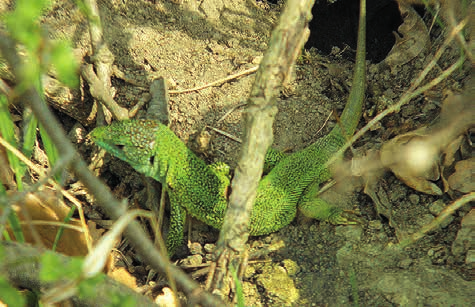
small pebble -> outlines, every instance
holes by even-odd
[[[190,243],[188,247],[189,247],[190,252],[192,255],[201,254],[203,253],[203,248],[200,243],[194,242],[192,243]]]
[[[213,244],[208,244],[210,243],[204,245],[204,249],[206,253],[213,253],[215,248],[215,245]]]
[[[68,134],[68,136],[69,140],[75,144],[80,144],[84,142],[86,138],[87,133],[85,129],[81,124],[77,123],[73,126],[73,127]]]
[[[429,211],[435,216],[439,215],[441,211],[445,208],[445,205],[443,200],[440,199],[434,202],[429,205]]]
[[[420,199],[419,195],[415,194],[411,194],[410,196],[409,194],[409,200],[413,205],[417,205],[420,201]]]
[[[192,255],[184,259],[180,262],[181,265],[190,266],[196,266],[202,264],[203,260],[203,257],[200,255]]]
[[[469,250],[467,253],[465,260],[466,265],[467,264],[471,264],[475,263],[475,250]]]
[[[369,229],[375,230],[379,230],[382,229],[383,226],[381,221],[379,220],[373,220],[369,221],[368,225]]]
[[[413,261],[412,259],[408,258],[407,259],[401,260],[398,264],[399,267],[403,269],[407,269],[412,265]]]

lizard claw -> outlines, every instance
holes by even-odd
[[[343,210],[336,213],[328,218],[328,222],[329,222],[334,225],[352,225],[361,224],[361,220],[360,222],[356,215],[356,212],[353,210]]]

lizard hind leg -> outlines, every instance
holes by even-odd
[[[354,222],[350,221],[345,217],[343,215],[343,210],[331,204],[320,198],[316,197],[312,199],[304,201],[299,204],[299,209],[305,216],[319,220],[328,222],[335,225],[348,224],[355,224]]]

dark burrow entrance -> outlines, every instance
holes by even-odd
[[[309,38],[305,46],[306,49],[313,47],[325,54],[330,54],[333,47],[337,47],[343,50],[348,46],[355,51],[356,47],[359,9],[359,0],[338,0],[333,3],[329,3],[328,0],[317,0],[312,10],[313,19],[311,21],[309,26],[311,33]],[[383,60],[392,48],[395,42],[393,31],[397,31],[398,27],[402,24],[403,20],[400,14],[396,1],[392,0],[367,0],[367,41],[366,43],[367,59],[374,63],[377,63]],[[354,52],[343,54],[349,56],[354,57]]]

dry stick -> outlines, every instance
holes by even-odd
[[[472,192],[465,195],[453,202],[443,209],[441,213],[433,220],[429,223],[423,226],[420,230],[413,234],[408,238],[403,240],[397,244],[389,247],[390,248],[399,248],[401,249],[406,247],[409,245],[414,243],[423,237],[427,233],[436,229],[449,217],[457,210],[464,205],[471,201],[475,201],[475,192]]]
[[[92,65],[81,65],[81,74],[88,83],[90,87],[90,91],[92,96],[106,106],[113,115],[117,120],[123,120],[128,119],[128,110],[118,105],[110,94],[110,90],[104,86],[104,84],[96,75],[93,70]]]
[[[215,86],[221,84],[239,77],[248,74],[252,73],[258,70],[259,66],[256,66],[238,73],[234,74],[222,79],[206,84],[205,85],[192,88],[183,90],[179,90],[169,91],[169,95],[175,94],[179,94],[197,91],[204,89],[208,87]]]
[[[216,124],[219,124],[221,122],[228,116],[237,109],[243,106],[247,106],[247,103],[241,103],[233,107],[229,110],[218,120]]]
[[[262,174],[265,155],[273,140],[272,124],[276,113],[275,101],[284,80],[296,59],[302,47],[301,37],[305,34],[305,30],[311,17],[311,9],[314,1],[310,0],[304,1],[290,0],[284,8],[279,21],[271,36],[269,46],[260,64],[248,101],[248,107],[244,115],[245,123],[245,131],[241,154],[232,184],[232,191],[228,207],[215,252],[217,266],[214,275],[208,277],[213,279],[212,285],[215,290],[221,289],[223,281],[228,274],[228,267],[233,256],[243,251],[249,235],[248,229],[250,214],[255,199],[257,187]]]
[[[87,165],[77,153],[67,137],[59,122],[40,98],[39,94],[32,86],[23,93],[24,100],[29,103],[32,109],[39,121],[44,127],[56,146],[61,156],[74,156],[75,158],[71,160],[70,168],[84,185],[95,197],[97,202],[112,219],[118,219],[125,213],[126,209],[121,203],[114,198],[107,186],[92,173],[87,167]],[[155,248],[153,243],[138,222],[134,221],[128,225],[125,235],[129,240],[131,244],[146,263],[148,263],[155,271],[165,272],[168,270],[175,278],[180,289],[191,299],[193,299],[204,306],[222,306],[223,302],[201,289],[199,284],[189,278],[183,271],[172,265],[166,256],[159,253]],[[15,48],[15,43],[8,37],[0,33],[0,49],[4,57],[9,63],[18,79],[23,80],[23,65]]]
[[[242,140],[238,137],[232,135],[224,131],[217,128],[215,128],[210,126],[206,126],[204,127],[212,130],[229,138],[239,143],[242,143]]]
[[[91,92],[95,98],[104,102],[104,103],[113,114],[115,118],[119,120],[128,119],[128,113],[127,109],[120,107],[112,98],[112,88],[111,84],[112,64],[114,61],[114,57],[112,53],[109,49],[103,38],[103,32],[98,7],[95,0],[84,0],[84,4],[88,11],[86,15],[89,25],[89,31],[91,39],[91,43],[94,54],[92,58],[97,75],[93,72],[91,66],[87,67],[83,66],[83,76],[87,77],[89,83],[90,81]],[[98,115],[102,114],[100,111]]]
[[[462,47],[465,52],[473,65],[474,63],[473,54],[473,45],[474,41],[473,34],[473,30],[475,30],[475,22],[473,19],[473,13],[475,10],[475,4],[472,2],[467,9],[467,17],[463,21],[464,23],[472,27],[472,39],[469,43],[472,47],[469,47],[462,32],[458,30],[456,36],[457,40]],[[455,16],[455,0],[451,4],[448,0],[442,9],[446,8],[446,12],[445,16],[447,21],[451,27],[455,29],[460,26],[461,26],[462,22],[458,25]],[[446,7],[452,5],[451,9]],[[472,14],[472,16],[469,15]]]
[[[192,88],[188,89],[181,90],[167,91],[167,95],[187,93],[204,89],[209,87],[216,86],[239,77],[245,75],[255,72],[259,68],[256,66],[241,72],[236,73],[225,78],[214,81],[205,85]],[[134,117],[138,110],[146,103],[152,99],[150,95],[138,102],[128,113],[129,118]],[[124,73],[119,70],[116,66],[113,66],[113,71],[115,75],[125,81],[142,88],[145,88],[145,86],[141,85],[134,81],[126,77]],[[224,115],[218,122],[222,121],[227,115],[243,104],[240,104]]]
[[[43,220],[32,220],[28,222],[20,222],[20,224],[25,225],[28,223],[29,223],[32,225],[43,225],[56,227],[60,228],[59,227],[67,228],[81,233],[84,233],[83,228],[78,226],[67,224],[66,224],[63,222],[58,222]]]

